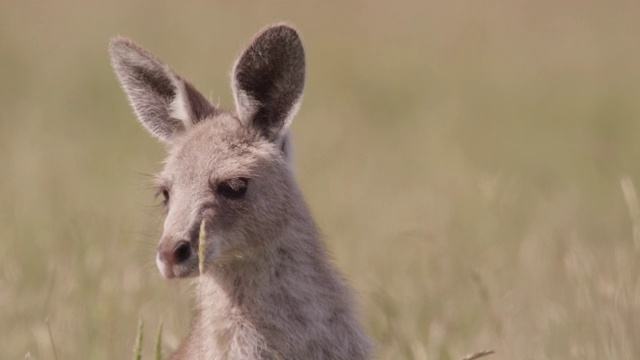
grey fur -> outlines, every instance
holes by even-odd
[[[168,193],[163,234],[158,247],[158,266],[165,277],[185,277],[198,276],[197,242],[201,221],[206,223],[206,241],[205,268],[198,278],[198,313],[189,334],[170,359],[336,359],[367,359],[370,355],[371,343],[357,321],[349,289],[331,264],[319,233],[297,184],[288,160],[289,155],[288,127],[301,99],[304,83],[304,54],[299,37],[293,28],[280,24],[266,28],[258,34],[236,63],[231,77],[238,115],[217,110],[207,102],[203,107],[201,95],[183,95],[195,90],[157,59],[127,39],[117,39],[112,42],[111,51],[114,68],[140,120],[150,132],[170,144],[169,154],[158,180],[159,191]],[[224,195],[220,187],[237,179],[249,179],[244,196],[235,198]],[[177,96],[182,96],[188,108],[185,112],[194,117],[189,123],[173,118],[169,109]],[[185,258],[175,262],[176,245],[187,241],[191,250]]]
[[[188,127],[208,117],[215,115],[216,109],[190,84],[181,78],[165,64],[154,56],[130,40],[118,37],[111,40],[110,51],[112,65],[125,92],[139,120],[153,135],[166,142],[171,142],[176,135],[182,133]],[[171,109],[178,102],[182,103],[187,113],[183,114],[184,119],[176,118]]]

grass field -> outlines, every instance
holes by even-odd
[[[640,178],[640,3],[631,1],[401,1],[223,2],[133,1],[2,1],[0,12],[0,359],[131,359],[139,318],[145,323],[144,359],[152,359],[155,329],[164,322],[163,348],[166,354],[178,345],[192,317],[188,284],[163,280],[154,265],[155,245],[160,236],[161,212],[153,198],[150,175],[157,171],[165,150],[138,125],[108,63],[107,46],[112,35],[127,35],[156,53],[226,109],[233,105],[228,82],[231,63],[249,38],[267,23],[285,20],[294,23],[303,35],[308,58],[307,90],[301,111],[293,124],[299,180],[338,266],[357,290],[363,323],[378,345],[378,359],[458,359],[467,353],[487,348],[498,352],[486,359],[640,359],[640,208],[637,191]]]

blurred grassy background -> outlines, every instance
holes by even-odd
[[[191,319],[188,286],[163,280],[154,266],[154,248],[160,232],[160,212],[155,206],[148,175],[157,171],[165,150],[137,124],[110,67],[106,50],[110,36],[127,35],[152,51],[227,109],[232,107],[228,76],[233,59],[255,32],[270,22],[288,20],[301,30],[308,55],[308,81],[304,104],[293,126],[299,180],[339,266],[357,290],[364,324],[379,346],[379,359],[457,359],[467,352],[493,347],[498,353],[493,359],[639,359],[640,355],[640,215],[635,190],[640,178],[640,3],[636,1],[398,1],[228,2],[126,1],[98,2],[25,0],[0,3],[0,303],[0,358],[54,358],[45,320],[49,319],[58,359],[125,359],[131,357],[138,317],[146,323],[146,356],[151,358],[154,329],[164,320],[164,349],[175,348]]]

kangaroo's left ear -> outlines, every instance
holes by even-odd
[[[236,62],[232,72],[232,88],[236,104],[237,112],[242,121],[254,127],[267,138],[274,142],[279,142],[286,132],[301,103],[305,79],[305,56],[301,40],[295,29],[286,25],[274,25],[267,28],[258,33],[252,42],[240,56]]]

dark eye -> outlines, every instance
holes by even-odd
[[[240,198],[245,195],[247,190],[248,184],[249,179],[245,178],[236,178],[224,181],[218,184],[216,191],[220,194],[228,198],[232,199],[236,199]]]
[[[163,199],[163,204],[167,204],[169,200],[170,196],[169,191],[167,188],[163,188],[159,189],[156,195],[157,196],[162,195]]]

